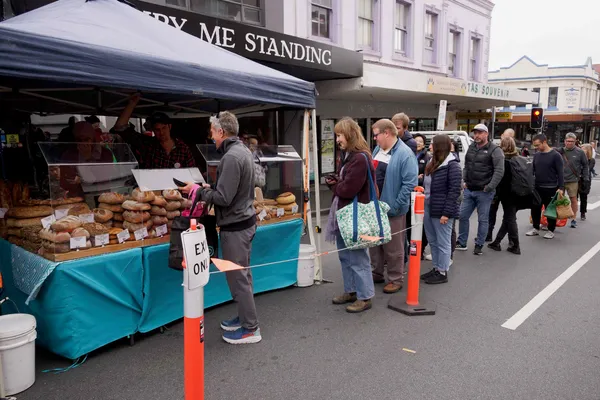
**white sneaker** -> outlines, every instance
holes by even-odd
[[[425,260],[430,261],[432,261],[432,256],[431,254],[427,254],[426,256],[425,254]]]
[[[449,265],[450,266],[454,265],[453,264],[453,260],[451,258]]]
[[[548,231],[544,236],[545,239],[553,239],[555,236],[556,235],[552,232]]]
[[[539,231],[537,229],[533,229],[529,231],[526,234],[526,236],[539,236]]]
[[[548,231],[548,227],[546,225],[542,225],[541,228],[542,231]]]

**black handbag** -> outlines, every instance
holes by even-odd
[[[181,233],[190,228],[191,219],[196,219],[197,224],[204,226],[205,231],[210,254],[211,257],[218,255],[218,234],[216,228],[216,217],[208,214],[211,207],[207,205],[203,211],[203,215],[199,217],[190,217],[179,216],[174,219],[171,230],[168,267],[177,270],[183,270],[182,264],[184,253],[181,237]],[[195,210],[198,196],[197,195],[192,204],[191,213]]]

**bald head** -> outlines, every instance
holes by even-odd
[[[81,122],[77,122],[74,126],[73,130],[75,139],[78,142],[95,142],[95,130],[92,124],[83,121]]]

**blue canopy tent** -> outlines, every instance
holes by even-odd
[[[316,92],[313,84],[261,65],[157,21],[122,0],[62,0],[0,23],[0,106],[35,113],[59,114],[70,113],[94,113],[104,115],[118,114],[130,93],[142,91],[144,100],[135,112],[148,114],[157,110],[213,113],[223,109],[234,109],[262,104],[311,109],[315,107]]]

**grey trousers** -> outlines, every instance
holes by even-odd
[[[391,241],[385,244],[375,247],[371,247],[369,251],[371,259],[372,273],[375,278],[384,278],[384,262],[387,262],[387,267],[388,279],[390,283],[402,284],[404,277],[404,255],[405,237],[406,231],[393,236]],[[406,218],[404,214],[400,216],[390,217],[389,220],[392,233],[403,231],[406,227]]]
[[[226,276],[229,288],[234,301],[237,303],[238,313],[242,327],[252,331],[258,329],[258,321],[253,292],[253,287],[252,274],[250,269],[232,271],[226,272]],[[240,231],[220,231],[220,244],[222,248],[223,259],[227,260],[244,267],[248,267],[250,263],[250,256],[252,243],[256,230],[256,226]]]

